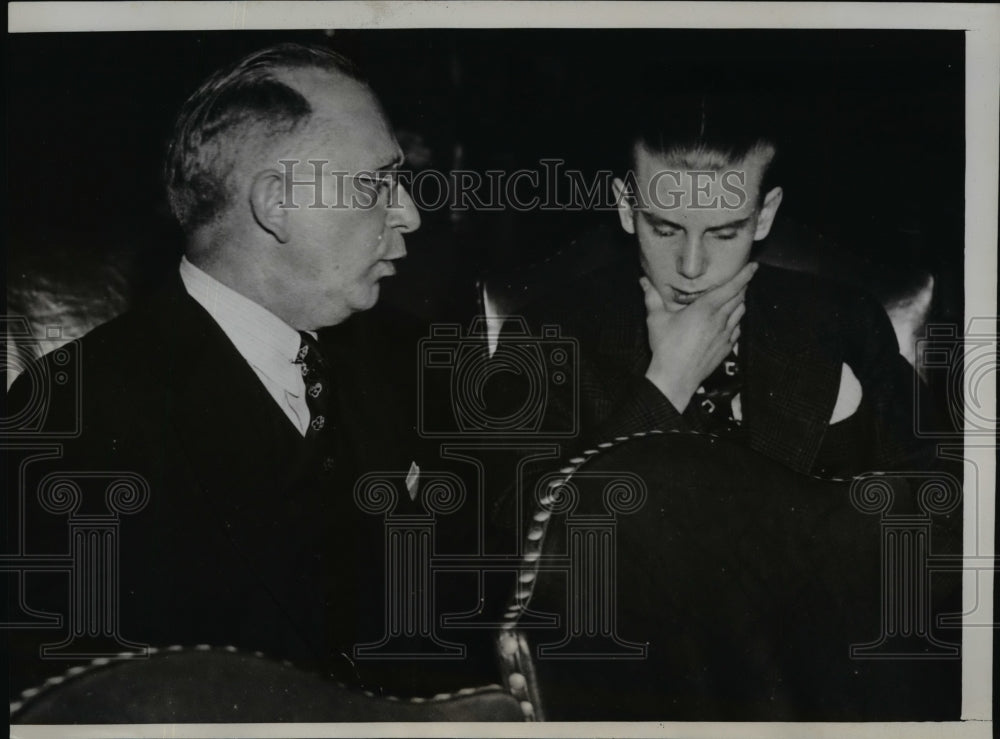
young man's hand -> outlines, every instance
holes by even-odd
[[[679,412],[683,412],[700,385],[731,351],[740,334],[739,323],[745,311],[744,298],[746,287],[757,270],[757,263],[749,263],[729,281],[706,292],[684,308],[674,312],[667,311],[660,294],[645,277],[640,279],[647,311],[647,325],[652,357],[646,376],[668,399]]]

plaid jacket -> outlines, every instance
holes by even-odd
[[[741,395],[744,437],[749,447],[802,473],[815,473],[822,456],[855,459],[837,474],[926,464],[930,450],[915,442],[913,417],[915,372],[900,354],[894,332],[883,307],[865,293],[809,275],[762,265],[748,287],[739,348],[744,380]],[[691,412],[679,413],[645,376],[651,358],[638,264],[633,251],[621,250],[600,267],[554,288],[522,309],[535,332],[543,325],[560,325],[562,335],[575,338],[579,345],[579,409],[564,408],[563,413],[579,413],[580,443],[593,443],[647,429],[700,429],[697,417]],[[862,385],[864,420],[860,418],[830,425],[844,363],[850,367]]]

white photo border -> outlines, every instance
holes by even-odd
[[[529,27],[795,29],[950,29],[966,31],[965,317],[997,315],[998,118],[1000,114],[1000,4],[893,3],[575,2],[14,2],[8,4],[8,33],[172,30],[261,30],[343,28],[525,28]],[[577,724],[467,724],[345,724],[242,724],[13,726],[10,736],[28,739],[47,737],[189,737],[358,736],[573,736],[584,728]],[[993,629],[963,626],[962,721],[941,723],[809,724],[809,735],[820,737],[936,736],[981,737],[992,736]],[[588,723],[584,733],[597,736],[735,737],[739,736],[800,737],[802,725],[781,723],[656,723]],[[982,488],[992,492],[977,509],[975,496],[966,494],[964,516],[966,556],[992,557],[995,549],[995,446],[967,435],[965,454],[979,469]],[[962,603],[966,613],[976,609],[979,622],[992,623],[994,571],[965,571]],[[996,420],[995,387],[979,387],[978,416]]]

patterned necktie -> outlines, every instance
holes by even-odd
[[[323,470],[328,473],[334,468],[336,462],[334,454],[333,392],[329,378],[328,368],[321,354],[318,342],[309,333],[300,331],[301,343],[295,362],[300,365],[305,386],[306,402],[310,415],[310,420],[305,437],[307,443],[323,452]]]
[[[733,430],[740,427],[740,422],[734,417],[732,405],[733,398],[739,393],[742,385],[742,377],[736,353],[732,351],[705,380],[700,388],[699,387],[693,400],[697,408],[707,430],[712,431]]]

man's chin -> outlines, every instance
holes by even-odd
[[[374,281],[368,288],[364,297],[357,302],[356,310],[362,311],[369,310],[377,304],[380,296],[380,284],[378,281]]]

